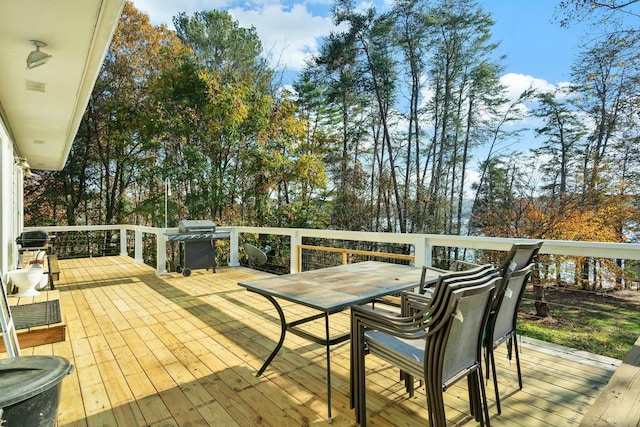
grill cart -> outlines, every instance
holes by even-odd
[[[47,231],[41,230],[37,230],[35,231],[23,231],[16,239],[16,243],[18,247],[18,257],[16,266],[18,269],[23,268],[25,254],[27,254],[27,259],[30,264],[38,264],[42,269],[45,265],[45,257],[49,258],[49,257],[53,256],[52,246],[50,244],[51,239]],[[51,289],[55,289],[53,281],[51,278],[50,272],[44,272],[50,275],[49,284]],[[41,289],[47,284],[43,282],[39,289]]]
[[[209,220],[181,220],[178,225],[178,234],[168,234],[168,240],[171,242],[178,242],[179,246],[179,257],[176,267],[176,271],[186,277],[190,275],[192,269],[207,269],[211,268],[214,274],[217,266],[216,255],[216,240],[229,238],[229,232],[216,232],[214,223]]]

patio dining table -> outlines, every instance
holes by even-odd
[[[368,303],[381,297],[417,287],[421,281],[422,268],[374,261],[366,261],[357,263],[259,279],[238,282],[239,286],[245,287],[249,291],[262,295],[272,303],[278,313],[281,324],[280,338],[275,348],[258,371],[256,376],[261,376],[283,345],[287,331],[326,347],[327,365],[327,381],[328,423],[332,422],[331,403],[330,346],[349,340],[350,331],[331,338],[329,330],[329,316],[342,311],[353,305]],[[317,314],[287,323],[284,312],[278,300],[285,300],[317,310]],[[325,318],[325,335],[320,337],[298,328],[302,324]],[[426,283],[433,283],[437,278],[437,273],[429,270],[426,277]]]

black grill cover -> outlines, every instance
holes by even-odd
[[[16,243],[24,247],[43,247],[49,242],[48,231],[38,230],[36,231],[28,231],[24,232],[16,239]]]

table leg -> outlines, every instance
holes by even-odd
[[[280,338],[276,346],[257,373],[257,377],[261,376],[282,347],[286,336],[287,329],[291,328],[292,333],[306,338],[319,344],[324,344],[326,348],[327,364],[327,386],[328,408],[328,423],[332,423],[332,400],[331,379],[330,346],[344,341],[347,336],[334,339],[330,339],[329,318],[329,313],[325,312],[311,317],[298,320],[287,325],[283,310],[276,300],[272,296],[258,293],[271,302],[274,307],[277,311],[281,322],[281,333]],[[309,334],[299,330],[293,329],[297,326],[308,321],[321,318],[325,317],[325,338],[314,337]]]
[[[286,333],[287,326],[283,310],[274,298],[269,295],[265,295],[261,294],[271,302],[277,311],[280,319],[281,325],[281,333],[280,338],[275,348],[259,370],[256,375],[257,377],[261,376],[283,345]]]

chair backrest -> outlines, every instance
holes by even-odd
[[[461,270],[451,271],[441,274],[438,278],[435,283],[429,286],[425,285],[426,273],[429,269],[429,267],[425,266],[422,269],[422,273],[420,282],[419,291],[423,295],[428,288],[437,288],[440,283],[444,280],[465,280],[465,278],[472,277],[476,275],[481,274],[487,270],[494,268],[491,264],[485,264],[466,270]]]
[[[528,266],[512,273],[507,282],[504,291],[496,295],[495,312],[491,313],[490,326],[491,329],[487,337],[491,337],[492,342],[486,345],[492,345],[500,342],[507,337],[511,336],[516,331],[517,317],[517,312],[523,296],[526,284],[530,276],[534,264],[529,264]]]
[[[452,291],[446,315],[441,318],[445,325],[438,328],[440,330],[428,337],[425,356],[436,362],[431,364],[431,372],[424,373],[439,378],[443,390],[460,379],[467,376],[471,370],[480,366],[481,360],[482,338],[497,283],[502,279],[498,277],[486,277],[478,281],[467,282],[468,285],[475,284],[471,286],[462,286]]]
[[[8,303],[7,291],[2,274],[0,272],[0,287],[2,295],[0,297],[0,326],[2,331],[5,348],[9,357],[15,357],[20,356],[20,349],[14,324],[14,320]]]
[[[501,275],[504,275],[504,271],[509,267],[512,262],[516,262],[515,271],[520,270],[532,263],[533,258],[537,255],[543,244],[543,241],[529,244],[523,244],[519,243],[513,244],[503,263],[500,268]]]
[[[448,308],[451,293],[457,289],[484,283],[481,281],[499,277],[499,272],[490,264],[486,264],[470,270],[450,272],[439,276],[435,286],[429,306],[425,307],[424,312],[428,312],[430,318],[435,318],[441,316]],[[420,313],[416,316],[421,316],[424,314]]]

